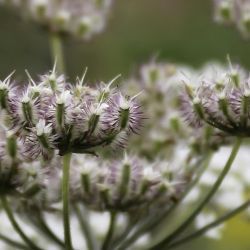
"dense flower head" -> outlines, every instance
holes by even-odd
[[[242,33],[243,37],[248,38],[249,38],[250,32],[250,1],[248,0],[214,0],[215,4],[215,20],[220,23],[231,24],[237,27],[238,30]]]
[[[191,85],[187,82],[184,82],[184,89],[181,98],[181,110],[183,115],[190,125],[196,127],[200,127],[207,124],[231,135],[244,136],[249,136],[249,105],[250,87],[248,74],[243,69],[238,66],[234,66],[230,65],[229,69],[222,71],[219,70],[217,77],[209,78],[205,77],[198,82],[197,85]]]
[[[141,125],[143,115],[140,106],[135,97],[128,97],[124,96],[116,89],[111,89],[112,80],[109,85],[102,84],[96,88],[89,87],[83,83],[84,79],[78,79],[75,85],[67,83],[63,75],[57,76],[55,67],[51,72],[42,76],[36,83],[28,74],[29,78],[28,83],[18,89],[18,93],[12,85],[6,84],[6,90],[0,95],[1,109],[5,114],[3,118],[8,131],[11,131],[23,144],[22,153],[25,158],[34,160],[41,156],[46,160],[52,159],[54,153],[58,151],[61,156],[69,152],[81,153],[88,152],[93,152],[94,148],[98,146],[104,146],[109,144],[114,145],[124,146],[128,136],[132,133],[137,133]],[[10,81],[4,79],[3,83]],[[11,92],[17,92],[13,95]]]
[[[61,1],[53,0],[1,0],[0,3],[4,4],[9,5],[19,12],[25,16],[34,20],[41,24],[47,26],[51,30],[55,32],[59,32],[70,33],[79,37],[83,39],[89,39],[95,34],[100,32],[104,29],[107,18],[112,4],[112,0],[65,0]]]
[[[180,182],[181,176],[172,176],[172,178],[167,178],[163,173],[163,168],[166,172],[168,162],[158,162],[153,164],[145,160],[132,155],[126,155],[122,158],[124,159],[104,161],[93,157],[81,155],[75,155],[73,161],[73,167],[71,170],[71,186],[73,197],[75,197],[76,201],[84,201],[86,205],[97,210],[106,210],[129,211],[143,207],[143,208],[157,205],[161,200],[165,205],[168,204],[179,195],[180,188],[184,183],[184,178]],[[174,171],[170,171],[167,173],[175,173]]]
[[[205,66],[198,70],[184,65],[176,65],[172,63],[164,62],[157,62],[153,61],[141,66],[139,76],[130,79],[124,82],[124,88],[130,95],[134,95],[142,90],[141,102],[143,107],[146,119],[140,132],[140,136],[132,138],[132,146],[134,151],[141,155],[145,156],[150,159],[155,159],[155,155],[160,155],[169,161],[175,160],[175,152],[182,147],[188,147],[195,153],[200,154],[210,149],[215,150],[223,143],[227,143],[221,132],[215,131],[209,126],[205,126],[195,129],[187,126],[179,110],[179,92],[182,85],[182,81],[189,81],[193,83],[203,75],[210,79],[215,76],[214,67],[224,71],[224,67],[216,63],[212,63]]]

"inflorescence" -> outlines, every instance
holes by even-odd
[[[137,209],[141,209],[145,211],[148,207],[153,206],[157,207],[161,201],[166,206],[179,199],[185,186],[189,183],[184,171],[177,174],[173,171],[169,171],[170,176],[164,176],[164,172],[160,166],[164,167],[164,170],[168,169],[168,163],[163,161],[153,164],[147,161],[132,155],[125,154],[124,158],[117,160],[101,161],[92,157],[81,155],[73,157],[73,167],[71,171],[72,191],[73,196],[75,196],[77,200],[84,201],[86,205],[96,210],[113,210],[128,212]]]
[[[226,133],[231,135],[244,136],[248,137],[250,133],[249,121],[250,93],[249,77],[246,71],[238,66],[233,66],[230,64],[229,70],[223,70],[214,75],[209,78],[204,77],[197,85],[191,85],[184,81],[185,90],[181,97],[181,110],[184,117],[192,126],[199,127],[208,124]]]
[[[0,3],[13,7],[15,11],[20,12],[24,16],[32,19],[44,26],[48,27],[51,31],[55,32],[59,32],[72,34],[78,37],[86,40],[91,38],[94,35],[101,32],[105,27],[106,20],[108,17],[110,9],[112,4],[112,0],[64,0],[62,1],[52,0],[0,0]]]
[[[23,86],[13,83],[10,76],[0,83],[0,98],[3,126],[7,134],[11,134],[12,138],[11,151],[14,146],[20,142],[22,145],[19,152],[22,157],[33,160],[42,157],[47,160],[53,157],[54,152],[58,150],[59,154],[63,155],[70,152],[77,153],[81,153],[92,152],[95,147],[109,145],[125,147],[127,137],[132,133],[137,133],[140,127],[143,116],[140,106],[135,97],[124,96],[118,90],[111,88],[112,81],[107,85],[101,83],[98,87],[94,88],[84,85],[84,78],[78,79],[74,85],[67,83],[63,75],[57,75],[55,68],[48,74],[41,76],[37,83],[29,76],[29,82]],[[12,157],[17,157],[14,153]]]

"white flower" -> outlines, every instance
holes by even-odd
[[[63,91],[60,95],[57,96],[56,101],[57,104],[64,104],[66,105],[70,103],[71,98],[71,94],[69,90],[65,90],[67,91]]]
[[[51,124],[46,125],[46,124],[45,120],[41,119],[40,119],[36,126],[36,130],[37,136],[40,136],[44,134],[46,135],[51,133],[52,127],[51,129]]]

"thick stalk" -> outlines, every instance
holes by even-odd
[[[54,32],[51,32],[50,35],[50,43],[52,59],[55,64],[56,61],[57,65],[57,69],[59,72],[60,73],[65,73],[65,68],[64,59],[63,48],[62,41],[60,35]]]
[[[105,238],[102,248],[102,250],[108,250],[112,239],[115,227],[116,219],[116,215],[118,215],[114,212],[111,212],[110,215],[110,222],[109,229]]]
[[[9,205],[7,198],[5,196],[1,196],[1,200],[3,208],[5,211],[13,227],[18,234],[27,245],[30,249],[35,250],[41,250],[41,248],[40,248],[25,234],[20,226],[16,220],[10,206]]]
[[[204,199],[200,204],[191,214],[177,229],[164,239],[157,244],[150,248],[150,250],[155,250],[166,249],[166,246],[181,234],[193,221],[200,212],[208,203],[216,192],[220,186],[229,171],[238,152],[242,141],[242,139],[237,137],[233,147],[230,155],[223,169],[215,183]]]
[[[70,227],[69,200],[69,181],[70,169],[71,153],[69,153],[63,156],[63,172],[62,189],[63,209],[63,219],[64,231],[65,249],[68,250],[73,250],[72,245]]]
[[[248,199],[248,201],[242,204],[242,205],[235,209],[227,213],[216,220],[215,221],[208,224],[197,231],[190,234],[181,239],[174,242],[168,246],[168,249],[171,249],[177,247],[198,237],[202,235],[211,229],[223,223],[228,220],[237,215],[248,207],[250,206],[250,202]]]

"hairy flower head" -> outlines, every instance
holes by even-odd
[[[6,126],[16,134],[24,144],[23,153],[27,158],[34,159],[41,156],[48,160],[52,156],[54,150],[59,150],[60,155],[70,152],[80,153],[92,151],[96,147],[111,144],[115,145],[115,141],[122,137],[125,141],[130,134],[138,132],[140,128],[143,117],[141,109],[135,97],[132,98],[124,97],[122,93],[110,89],[110,85],[102,85],[97,88],[85,86],[82,81],[77,80],[76,84],[66,83],[64,75],[58,76],[54,68],[49,74],[42,75],[37,83],[28,74],[29,80],[27,84],[23,87],[18,95],[12,95],[11,98],[6,98],[2,111],[7,110],[8,117],[11,122]],[[120,146],[123,146],[120,142]]]
[[[206,77],[195,86],[191,86],[185,83],[185,89],[181,97],[181,106],[182,114],[191,125],[198,127],[207,124],[232,135],[243,136],[249,136],[249,111],[250,105],[249,88],[250,90],[248,74],[238,66],[234,66],[230,65],[229,69],[221,73],[223,76],[223,81],[219,81],[216,77],[207,80]]]

